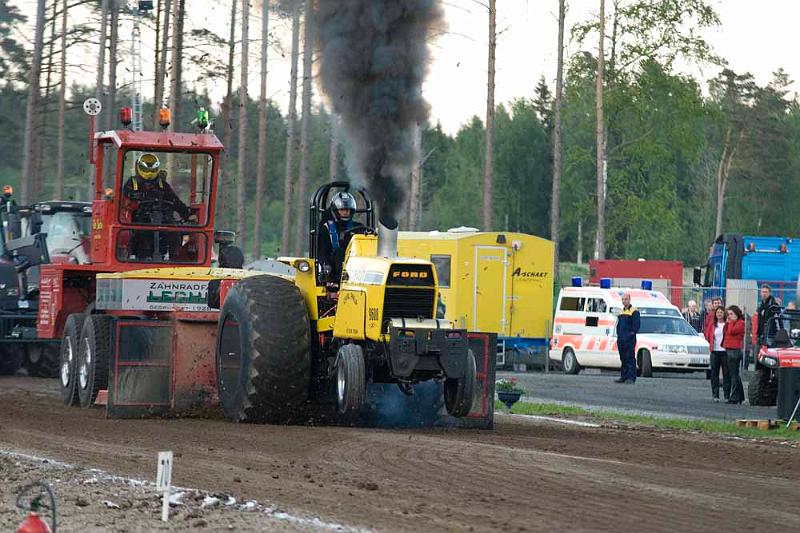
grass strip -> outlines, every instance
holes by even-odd
[[[777,429],[765,430],[739,427],[733,422],[696,419],[672,418],[665,418],[643,415],[636,415],[606,410],[591,410],[579,407],[548,403],[540,403],[518,402],[513,406],[512,413],[517,414],[545,416],[588,417],[594,421],[610,423],[621,422],[644,426],[677,430],[690,432],[695,431],[755,438],[770,438],[788,440],[800,440],[800,431],[787,430],[784,425]],[[499,412],[508,412],[505,406],[501,402],[495,401],[495,409]]]

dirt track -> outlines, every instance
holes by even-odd
[[[216,420],[106,420],[102,409],[83,410],[61,406],[56,382],[23,378],[0,379],[0,449],[35,454],[135,478],[153,478],[156,451],[170,449],[176,453],[173,483],[277,504],[292,512],[354,526],[385,530],[609,530],[800,530],[800,482],[800,449],[783,444],[723,441],[708,437],[643,430],[574,427],[499,418],[496,431],[438,430],[383,430],[322,427],[289,427],[238,425]]]

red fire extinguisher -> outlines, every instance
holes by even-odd
[[[52,533],[50,527],[40,518],[36,512],[30,512],[26,519],[21,523],[17,529],[17,533]]]
[[[54,495],[49,485],[41,482],[36,482],[22,488],[18,495],[16,504],[18,508],[28,510],[29,513],[25,520],[17,527],[17,533],[55,533],[56,529],[56,504]],[[49,496],[50,502],[49,508],[51,512],[52,528],[44,521],[39,516],[39,510],[43,507],[41,499],[45,492]],[[28,505],[25,505],[26,499],[32,495],[34,489],[38,489],[39,493],[32,499]]]

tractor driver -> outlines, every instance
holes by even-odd
[[[166,180],[166,172],[160,169],[159,159],[153,153],[144,153],[138,159],[135,166],[136,174],[128,179],[123,188],[123,193],[125,200],[125,207],[131,214],[131,223],[170,225],[175,223],[174,213],[177,213],[182,221],[196,222],[197,218],[190,208],[180,199]]]
[[[344,261],[345,253],[353,234],[364,230],[365,226],[353,219],[356,209],[356,201],[353,195],[347,192],[337,192],[330,203],[328,219],[321,222],[317,232],[318,238],[318,263],[322,268],[329,267],[330,271],[326,278],[330,280],[329,287],[335,292],[338,286]]]
[[[165,171],[161,170],[158,157],[151,153],[144,153],[136,160],[135,175],[128,179],[123,188],[124,210],[128,212],[130,222],[136,224],[176,225],[175,214],[180,215],[180,220],[196,224],[197,216],[178,196],[167,181]],[[160,256],[168,253],[172,259],[178,255],[180,244],[180,235],[173,232],[160,232],[158,241],[154,239],[156,231],[133,231],[130,246],[130,253],[141,259],[153,257],[157,242]]]

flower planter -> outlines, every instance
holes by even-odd
[[[519,401],[521,396],[521,392],[517,391],[497,391],[498,399],[507,406],[508,409],[511,410],[512,406]]]

